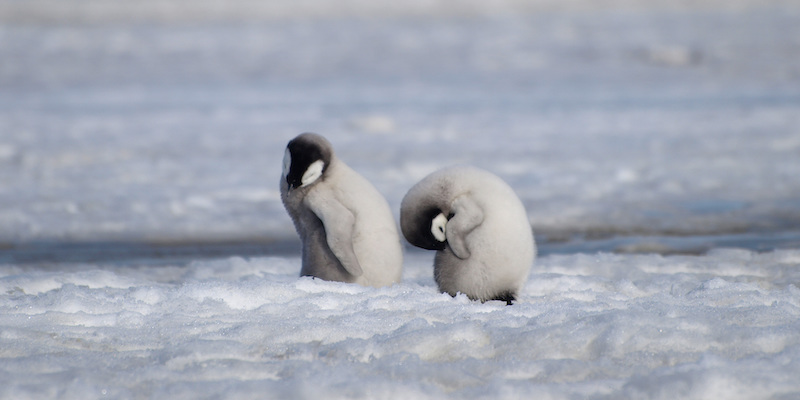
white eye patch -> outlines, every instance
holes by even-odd
[[[288,148],[287,148],[284,155],[283,162],[283,166],[282,175],[284,178],[287,177],[291,166],[291,160],[292,162],[291,154]]]
[[[446,225],[448,221],[444,214],[440,213],[432,220],[431,227],[431,232],[436,239],[441,242],[446,242]]]
[[[312,183],[321,177],[323,170],[324,166],[324,162],[322,160],[318,160],[309,165],[301,179],[301,186],[306,186]]]

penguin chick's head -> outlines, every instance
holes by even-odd
[[[401,229],[404,236],[412,245],[429,250],[444,250],[446,247],[446,226],[449,219],[439,208],[430,208],[422,211],[410,210],[406,207],[402,207],[401,212]]]
[[[287,183],[289,190],[307,186],[317,181],[325,172],[330,163],[333,153],[331,144],[323,137],[319,135],[311,133],[304,133],[291,140],[288,144],[284,155],[283,166],[283,176]]]
[[[446,226],[448,219],[443,213],[439,213],[436,217],[434,217],[431,223],[431,232],[435,239],[441,242],[446,242]]]

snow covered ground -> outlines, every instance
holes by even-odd
[[[208,260],[177,266],[60,265],[56,268],[3,266],[0,281],[0,397],[10,399],[41,398],[429,398],[478,398],[709,399],[792,399],[800,393],[800,289],[800,250],[758,254],[742,250],[717,250],[706,256],[682,256],[589,254],[555,255],[540,259],[517,304],[508,306],[501,302],[478,303],[438,293],[432,280],[429,254],[409,253],[403,283],[383,290],[295,277],[300,266],[298,257]]]
[[[800,55],[800,7],[788,1],[677,2],[505,1],[330,2],[326,1],[223,2],[144,1],[139,9],[104,0],[0,0],[0,398],[443,398],[797,398],[800,394]],[[383,290],[300,278],[296,236],[279,200],[277,184],[285,142],[304,130],[327,135],[342,159],[373,182],[397,211],[404,192],[431,170],[457,163],[475,164],[499,174],[516,189],[526,207],[542,251],[518,304],[476,303],[439,294],[432,279],[431,254],[407,249],[403,283]]]

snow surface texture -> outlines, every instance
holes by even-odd
[[[499,302],[478,303],[438,293],[431,276],[430,253],[411,253],[403,283],[380,289],[296,277],[300,258],[233,259],[197,262],[183,266],[138,266],[68,265],[53,271],[17,266],[0,266],[0,398],[343,398],[450,398],[731,399],[797,398],[800,393],[800,267],[800,251],[790,250],[761,254],[740,250],[716,250],[705,256],[680,256],[591,254],[555,255],[540,259],[515,306]]]
[[[795,1],[476,1],[212,1],[150,0],[136,3],[99,0],[0,0],[0,398],[313,398],[794,399],[800,396],[800,93],[800,9]],[[408,250],[403,283],[382,290],[301,278],[298,252],[282,247],[270,257],[201,259],[232,242],[244,253],[252,245],[297,240],[276,188],[285,142],[304,130],[328,136],[342,159],[376,185],[396,211],[407,189],[434,169],[457,163],[475,164],[505,178],[523,199],[542,251],[517,304],[478,303],[437,293],[432,277],[432,254]],[[153,244],[187,243],[180,257],[154,257]],[[596,250],[675,252],[690,249],[701,255],[611,254]],[[719,243],[769,251],[761,253],[738,249],[706,249]]]
[[[742,250],[719,250],[705,256],[680,256],[588,254],[552,256],[539,260],[516,305],[499,302],[479,303],[438,293],[432,280],[429,254],[413,253],[402,284],[380,289],[295,277],[301,265],[298,258],[233,259],[197,262],[183,267],[70,265],[55,271],[4,265],[0,270],[0,370],[0,398],[133,398],[137,397],[226,398],[442,398],[567,398],[742,399],[791,397],[800,394],[800,289],[800,250],[757,254]]]

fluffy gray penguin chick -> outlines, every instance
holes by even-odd
[[[330,143],[322,136],[311,133],[303,133],[289,142],[284,155],[283,171],[280,183],[281,199],[302,241],[302,263],[301,276],[312,276],[327,280],[356,283],[366,286],[382,287],[399,282],[402,274],[402,250],[396,224],[386,200],[368,181],[337,158]]]
[[[434,278],[440,290],[454,296],[460,292],[475,300],[501,300],[512,304],[521,288],[526,282],[536,254],[536,248],[531,227],[524,207],[512,188],[498,177],[484,170],[466,166],[457,166],[439,170],[427,176],[410,189],[402,201],[400,220],[402,233],[411,244],[425,249],[436,250],[434,261]]]

